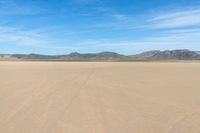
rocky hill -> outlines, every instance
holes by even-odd
[[[186,50],[173,50],[171,51],[168,50],[160,52],[154,54],[151,58],[156,59],[160,59],[160,60],[164,59],[164,60],[168,59],[179,60],[196,60],[200,59],[200,55],[194,51]]]
[[[94,61],[109,60],[118,61],[123,60],[127,61],[142,60],[200,60],[200,52],[196,51],[184,50],[168,50],[164,51],[156,50],[144,52],[140,54],[127,56],[128,55],[124,55],[113,52],[109,52],[93,53],[89,53],[83,54],[75,52],[69,54],[63,55],[49,55],[31,54],[0,54],[0,60],[48,60],[56,60],[61,61],[59,60],[68,61]]]

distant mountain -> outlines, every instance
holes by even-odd
[[[46,61],[50,60],[63,61],[101,61],[105,60],[118,61],[127,61],[146,60],[200,60],[200,52],[198,51],[193,51],[187,50],[181,49],[183,50],[168,50],[164,51],[156,50],[144,52],[140,54],[127,56],[113,52],[109,52],[93,53],[89,53],[83,54],[75,52],[69,54],[63,55],[49,55],[31,54],[0,54],[0,60],[42,60]]]
[[[56,59],[59,57],[57,56],[53,56],[45,55],[35,54],[31,54],[25,55],[27,54],[15,54],[11,55],[12,58],[23,59]]]
[[[91,59],[95,60],[97,59],[100,60],[107,60],[118,59],[127,58],[127,56],[112,52],[108,52],[94,53],[86,54],[82,54],[75,52],[76,53],[72,53],[68,55],[64,56],[64,58],[73,60],[74,59],[81,59],[85,60],[83,59],[88,60],[88,59],[93,60]]]
[[[200,60],[200,52],[192,51],[185,49],[182,49],[178,50],[174,50],[158,51],[160,50],[149,51],[136,55],[131,56],[134,58],[136,58],[150,60]]]
[[[200,51],[194,51],[198,54],[200,54]]]
[[[136,58],[148,58],[154,56],[154,55],[159,53],[162,51],[158,50],[154,50],[145,52],[135,55],[131,55],[131,57]]]
[[[13,58],[11,56],[13,55],[7,54],[0,54],[0,59],[3,60],[4,59],[5,60]]]
[[[167,50],[165,51],[159,52],[153,55],[151,58],[156,59],[162,59],[160,60],[165,59],[165,60],[167,59],[182,60],[196,60],[200,59],[200,55],[194,51],[186,50],[173,50],[171,51]]]
[[[15,54],[5,55],[1,54],[0,56],[0,60],[78,60],[76,61],[83,60],[117,60],[130,58],[127,56],[112,52],[108,52],[94,53],[90,53],[82,54],[75,52],[74,52],[66,55],[48,55],[32,54]]]

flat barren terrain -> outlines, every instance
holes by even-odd
[[[200,133],[200,63],[196,62],[148,62],[144,63],[140,62],[121,63],[115,62],[109,62],[105,63],[101,62],[81,62],[77,63],[63,62],[0,62],[0,133]]]

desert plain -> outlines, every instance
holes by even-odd
[[[200,62],[0,62],[0,133],[200,133]]]

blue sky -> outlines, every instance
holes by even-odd
[[[88,53],[106,51],[111,51],[126,54],[134,54],[149,50],[183,49],[200,50],[200,0],[58,0],[0,0],[0,53],[30,53],[53,54],[65,54],[76,51],[82,53]]]

